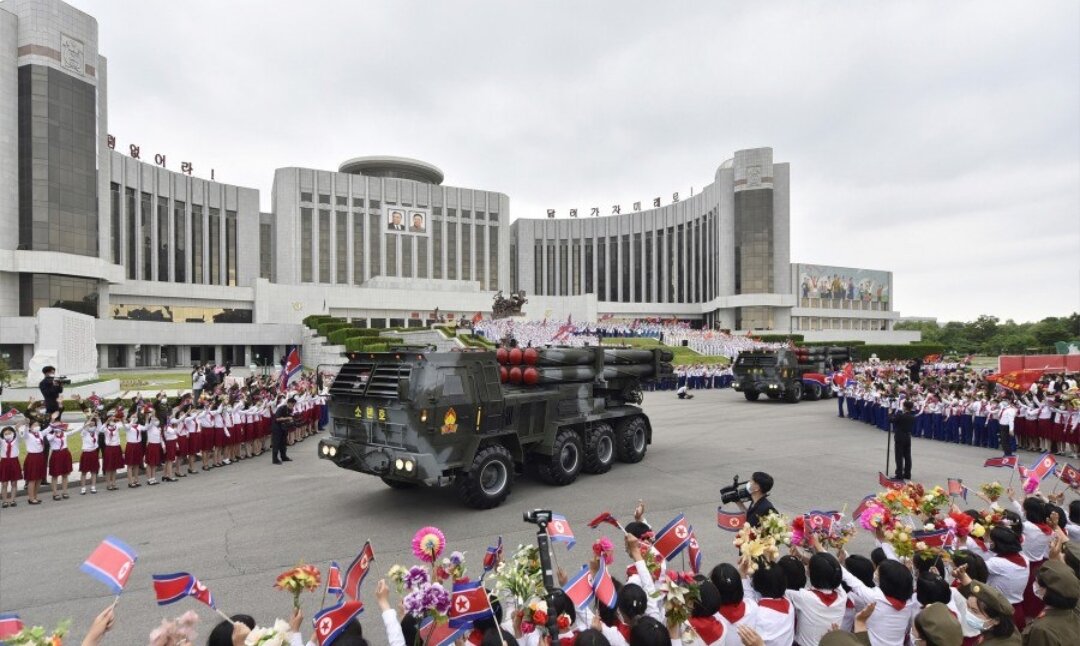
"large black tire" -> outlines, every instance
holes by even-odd
[[[615,459],[615,432],[609,424],[602,422],[594,425],[585,435],[585,460],[583,469],[586,473],[597,474],[605,473],[611,469]]]
[[[390,479],[382,476],[382,481],[388,486],[393,489],[400,490],[406,490],[418,488],[418,483]]]
[[[478,509],[487,509],[499,506],[508,496],[512,487],[514,468],[512,454],[500,444],[490,444],[477,451],[467,471],[463,472],[456,477],[455,482],[459,497],[467,506]]]
[[[803,395],[806,400],[811,401],[818,401],[822,396],[822,388],[820,384],[816,383],[811,383],[806,385]]]
[[[796,382],[791,388],[786,391],[785,396],[785,400],[789,403],[797,403],[801,400],[803,391],[801,382]]]
[[[648,428],[644,419],[640,416],[636,416],[619,423],[617,427],[616,442],[616,450],[618,459],[625,463],[636,463],[641,461],[645,456],[647,450]]]
[[[759,397],[759,393],[755,391],[744,391],[743,393],[746,400],[752,402],[757,401]]]
[[[538,477],[546,483],[558,486],[568,485],[576,480],[583,467],[585,452],[581,438],[574,430],[564,429],[557,433],[552,450],[552,456],[537,456]]]

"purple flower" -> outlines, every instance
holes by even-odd
[[[423,592],[419,590],[415,590],[406,595],[403,599],[403,606],[406,612],[418,618],[424,614],[425,610],[423,602]]]
[[[425,569],[418,566],[412,566],[406,573],[403,580],[406,586],[410,588],[416,588],[425,584],[429,581],[428,573]]]
[[[464,555],[459,551],[455,551],[450,554],[449,559],[452,565],[457,566],[461,565],[464,559]]]

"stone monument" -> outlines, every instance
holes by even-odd
[[[95,332],[96,318],[61,308],[40,308],[37,313],[34,353],[27,366],[27,386],[36,385],[42,378],[42,368],[48,365],[56,366],[58,376],[65,376],[75,383],[98,379],[98,355]]]

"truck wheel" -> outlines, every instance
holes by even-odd
[[[505,500],[511,491],[513,475],[513,460],[509,451],[501,445],[495,444],[481,448],[476,453],[467,471],[459,474],[455,480],[459,497],[467,506],[478,509],[489,509],[497,506]]]
[[[570,484],[576,479],[582,468],[584,460],[584,451],[580,437],[574,430],[564,429],[557,433],[550,457],[544,456],[538,456],[542,461],[537,464],[539,477],[546,483],[559,486]]]
[[[759,393],[755,391],[744,391],[744,396],[747,401],[753,402],[757,401],[759,397]]]
[[[816,401],[820,399],[822,394],[822,389],[819,383],[809,383],[806,387],[804,394],[806,400],[811,401]]]
[[[615,456],[615,435],[611,426],[606,423],[599,423],[586,433],[585,442],[585,461],[583,469],[586,473],[597,474],[605,473],[611,469]]]
[[[418,488],[418,483],[395,480],[383,477],[380,479],[389,487],[396,490],[406,490]]]
[[[785,394],[785,400],[790,403],[798,403],[802,397],[802,383],[795,383]]]
[[[647,427],[645,421],[640,417],[635,417],[619,424],[616,447],[618,459],[625,463],[638,463],[644,458],[647,448]]]

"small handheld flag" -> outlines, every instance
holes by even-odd
[[[620,531],[624,530],[616,518],[609,512],[605,511],[588,523],[588,526],[593,529],[597,529],[602,524],[608,524],[619,529]]]
[[[7,413],[0,414],[0,421],[6,421],[13,418],[19,414],[19,410],[13,408],[6,412]]]
[[[1041,481],[1053,473],[1056,465],[1056,459],[1051,453],[1047,452],[1040,456],[1037,462],[1033,465],[1029,471],[1029,475],[1036,478]]]
[[[809,532],[822,534],[830,534],[833,525],[838,519],[839,513],[834,511],[825,512],[813,510],[803,516],[805,528]]]
[[[905,482],[901,479],[890,479],[883,473],[879,471],[879,484],[887,489],[898,490],[902,490],[905,486]]]
[[[1065,463],[1059,471],[1059,477],[1062,482],[1072,488],[1080,487],[1080,471],[1071,465]]]
[[[866,509],[869,504],[876,499],[876,495],[872,494],[863,498],[854,510],[852,514],[852,518],[857,519],[861,516],[862,512]]]
[[[302,365],[299,348],[294,346],[288,354],[284,365],[281,372],[279,386],[280,390],[285,390],[293,376],[300,372]]]
[[[460,637],[464,635],[465,630],[452,628],[448,623],[443,623],[437,622],[430,616],[426,616],[419,625],[418,630],[419,637],[422,643],[426,646],[451,646]]]
[[[576,608],[581,609],[585,608],[592,600],[594,595],[594,590],[591,582],[588,577],[589,571],[588,566],[583,566],[581,570],[574,576],[563,586],[563,590],[567,596],[574,604]],[[603,564],[602,558],[600,563]]]
[[[475,582],[454,582],[451,598],[451,607],[448,614],[450,626],[454,628],[470,628],[475,621],[487,619],[493,617],[493,613],[487,591],[479,580]]]
[[[948,486],[948,496],[961,496],[966,502],[967,498],[967,487],[964,486],[961,479],[957,479],[949,478],[947,482]]]
[[[315,638],[320,646],[327,646],[335,640],[363,610],[363,604],[359,601],[342,599],[339,603],[319,611],[313,618],[313,623],[315,630]]]
[[[23,623],[20,619],[18,614],[14,613],[4,613],[0,615],[0,639],[11,637],[16,635],[23,630]]]
[[[604,559],[600,559],[599,566],[599,570],[593,578],[592,585],[592,590],[598,602],[611,609],[615,608],[617,601],[617,594],[615,586],[609,571],[606,566]]]
[[[210,607],[216,609],[211,593],[201,582],[189,573],[180,572],[180,573],[161,575],[152,575],[154,589],[158,605],[167,605],[178,601],[186,597],[190,596]]]
[[[358,600],[360,595],[360,588],[370,569],[372,563],[375,559],[373,551],[370,542],[366,542],[361,551],[351,564],[345,574],[342,588],[345,596],[351,600]]]
[[[576,544],[573,532],[565,516],[557,514],[552,514],[552,518],[547,527],[547,532],[551,540],[566,543],[569,550]]]
[[[722,530],[730,532],[737,532],[743,527],[746,521],[746,513],[740,513],[725,512],[720,507],[717,511],[717,525]]]
[[[679,514],[655,535],[653,546],[665,560],[670,560],[686,548],[689,542],[690,533],[689,526],[683,514]]]
[[[698,542],[695,535],[693,526],[690,526],[690,537],[687,549],[691,567],[693,572],[697,575],[700,571],[703,556]]]
[[[916,531],[912,533],[912,539],[916,544],[920,542],[924,543],[927,548],[940,548],[949,543],[953,536],[953,531],[949,529],[939,529],[941,530],[921,531]]]
[[[138,558],[135,551],[117,538],[109,536],[105,538],[80,567],[82,571],[106,584],[114,594],[121,594],[131,574],[134,565]]]
[[[343,582],[341,570],[339,564],[335,561],[331,561],[327,574],[327,585],[326,592],[340,597],[343,593]]]
[[[1015,468],[1018,464],[1018,456],[1014,455],[1009,456],[1005,456],[987,459],[984,463],[984,467],[994,467]]]
[[[501,559],[503,552],[502,536],[499,536],[495,545],[487,547],[483,562],[483,572],[486,574],[495,568]]]

